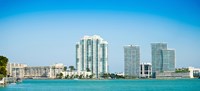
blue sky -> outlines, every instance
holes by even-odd
[[[0,50],[0,54],[8,57],[10,62],[24,63],[32,66],[39,65],[51,65],[55,63],[63,63],[68,66],[71,65],[75,65],[75,43],[79,41],[84,35],[92,35],[96,34],[99,35],[109,43],[109,67],[111,72],[123,72],[123,54],[123,45],[133,44],[140,45],[141,53],[141,62],[151,62],[151,50],[150,43],[159,42],[164,42],[168,43],[168,47],[176,50],[176,67],[186,67],[190,66],[199,67],[200,61],[200,19],[200,0],[98,0],[58,0],[0,0],[0,29],[1,35]]]

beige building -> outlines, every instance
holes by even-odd
[[[24,68],[25,72],[25,73],[24,77],[27,78],[56,78],[56,75],[61,73],[64,69],[64,65],[60,63],[56,64],[55,64],[51,66],[40,66],[26,67]]]
[[[27,66],[26,64],[14,63],[8,63],[7,66],[7,72],[8,76],[13,77],[19,78],[23,78],[24,76],[24,67],[28,67]]]
[[[25,67],[24,70],[24,78],[49,78],[50,76],[50,71],[51,67],[49,66],[33,66],[31,67]]]
[[[58,64],[55,64],[51,66],[49,78],[56,78],[56,75],[62,73],[64,70],[64,64],[60,63],[56,63]]]
[[[56,78],[56,75],[59,74],[64,71],[64,65],[60,63],[52,65],[53,66],[28,66],[24,64],[14,63],[8,63],[7,66],[7,70],[8,76],[12,77],[21,78]]]

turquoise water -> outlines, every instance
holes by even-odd
[[[0,87],[0,91],[200,91],[200,79],[183,79],[165,80],[145,79],[140,79],[136,80],[24,80],[22,83],[18,84],[12,84],[8,85],[5,87]]]

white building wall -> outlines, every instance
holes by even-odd
[[[80,41],[78,44],[79,46],[80,47],[75,49],[79,51],[77,51],[78,53],[76,54],[81,56],[76,56],[78,57],[76,58],[80,60],[76,63],[77,65],[77,70],[80,71],[86,71],[87,67],[87,64],[89,68],[96,77],[99,77],[99,73],[100,75],[103,71],[103,67],[101,66],[106,65],[108,65],[107,60],[106,58],[105,64],[102,64],[102,51],[101,44],[105,42],[100,36],[95,35],[93,36],[84,36]],[[89,44],[87,44],[88,39],[89,41],[90,39],[92,44],[87,45]],[[84,58],[82,61],[82,51],[83,49]],[[107,67],[109,66],[106,66],[105,69],[106,71],[104,72],[108,72],[108,68]],[[84,66],[82,70],[82,65],[83,65],[84,64]],[[84,43],[82,43],[82,40],[84,40]],[[106,48],[105,47],[106,51],[107,52],[107,46]],[[107,57],[107,54],[106,52],[105,56]],[[97,40],[99,41],[97,45]],[[89,61],[91,57],[91,59],[93,60]],[[81,46],[85,45],[84,46],[84,47]],[[93,54],[93,59],[92,57]],[[88,45],[88,49],[87,48]],[[88,50],[88,54],[87,53]],[[81,62],[85,62],[83,63]]]
[[[89,76],[93,74],[91,72],[81,71],[73,71],[71,72],[67,71],[63,72],[65,71],[62,72],[64,78],[65,77],[68,75],[69,77],[79,75],[77,76],[83,75],[85,79],[86,76]]]

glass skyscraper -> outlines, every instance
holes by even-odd
[[[158,72],[162,72],[169,71],[174,72],[175,70],[175,50],[171,50],[167,49],[167,43],[153,43],[151,44],[152,56],[152,76],[155,77],[157,71]]]
[[[163,63],[162,64],[163,60],[162,62],[163,58],[161,57],[163,57],[162,52],[162,50],[167,50],[167,43],[152,43],[151,46],[152,50],[151,48],[152,52],[152,70],[153,74],[155,72],[161,72],[162,71]]]
[[[126,45],[128,46],[124,46],[124,68],[125,76],[132,77],[139,77],[140,73],[140,47],[135,45]]]
[[[76,45],[76,65],[77,71],[91,71],[94,75],[95,78],[99,78],[101,74],[108,73],[108,45],[107,41],[104,41],[100,36],[96,35],[92,36],[84,36]]]
[[[164,73],[166,71],[174,72],[175,70],[175,50],[171,50],[167,49],[169,50],[162,50],[163,58],[163,69]]]

